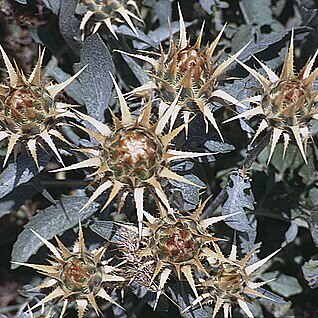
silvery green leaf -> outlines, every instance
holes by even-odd
[[[80,20],[75,17],[75,11],[78,4],[78,0],[64,0],[60,2],[59,21],[59,29],[62,35],[67,43],[77,56],[82,46],[82,42],[80,39],[80,33],[79,29],[80,25]]]
[[[309,287],[313,289],[318,287],[318,260],[311,259],[303,265],[302,268],[303,273],[304,277],[308,282]]]
[[[230,177],[229,185],[226,188],[227,193],[228,197],[224,204],[222,208],[222,214],[227,215],[235,213],[240,212],[240,213],[230,217],[225,221],[228,226],[236,230],[243,232],[247,232],[253,230],[249,223],[246,213],[247,210],[254,210],[254,197],[252,192],[251,187],[250,181],[246,178],[242,177],[237,173],[233,173]]]
[[[137,62],[132,58],[125,54],[123,54],[121,53],[122,58],[126,61],[127,65],[128,65],[138,81],[142,85],[150,81],[150,77],[147,74]]]
[[[160,25],[167,25],[168,21],[171,21],[172,13],[172,4],[170,0],[158,0],[154,5],[154,9],[156,13],[160,23]]]
[[[199,2],[203,10],[205,10],[208,14],[212,14],[214,12],[211,10],[212,6],[215,6],[216,2],[215,0],[214,0],[199,0]]]
[[[273,16],[270,8],[271,2],[270,0],[257,0],[255,1],[244,0],[240,1],[240,7],[242,11],[247,24],[254,25],[262,26],[264,25],[268,25],[272,26],[272,25],[277,22],[273,19]]]
[[[267,284],[271,289],[273,291],[285,297],[289,297],[301,293],[303,289],[302,288],[296,277],[291,276],[283,274],[278,271],[264,273],[261,275],[264,280],[269,280],[274,279],[274,280],[267,283]]]
[[[200,188],[196,186],[189,184],[177,181],[169,180],[170,187],[169,188],[169,201],[173,204],[177,205],[177,207],[183,210],[188,211],[192,210],[196,207],[199,202],[200,198],[199,193],[200,195]],[[183,177],[187,179],[201,187],[205,187],[205,185],[199,178],[192,174],[184,174]]]
[[[87,109],[87,114],[94,118],[103,122],[104,120],[104,112],[108,107],[108,103],[111,95],[113,84],[109,72],[113,74],[115,73],[115,69],[112,58],[108,49],[98,34],[97,33],[88,37],[87,37],[80,52],[80,63],[76,64],[76,69],[78,70],[86,66],[87,66],[83,73],[79,76],[79,81],[81,84],[85,105]]]
[[[117,226],[111,221],[96,221],[91,225],[90,226],[91,230],[103,238],[108,241],[112,241],[112,238],[116,230]]]
[[[56,58],[52,56],[51,60],[46,66],[44,70],[44,77],[49,76],[53,77],[56,81],[56,82],[60,83],[65,81],[71,77],[71,75],[65,72],[58,66],[58,62]],[[63,90],[67,93],[67,94],[79,104],[83,104],[83,96],[82,88],[77,78]]]
[[[158,47],[158,44],[147,35],[143,32],[141,30],[137,30],[138,36],[127,26],[125,25],[120,25],[117,29],[116,27],[116,32],[118,35],[122,35],[126,37],[128,37],[137,41],[140,42],[144,43],[151,47],[156,48]]]
[[[16,162],[9,161],[9,162],[0,175],[0,199],[8,194],[15,188],[22,184],[27,182],[40,172],[39,171],[33,159],[23,150],[18,156]],[[44,169],[45,166],[52,157],[53,156],[52,152],[45,152],[39,149],[38,154],[38,158],[40,169],[40,171]]]
[[[56,15],[58,14],[60,6],[60,0],[43,0],[44,3],[47,8],[48,8]]]
[[[18,238],[13,247],[12,254],[12,261],[17,262],[26,262],[32,255],[36,253],[43,244],[29,229],[32,229],[49,241],[55,236],[61,235],[67,230],[72,228],[78,224],[79,220],[83,220],[89,217],[96,212],[99,206],[96,202],[92,204],[79,214],[79,211],[88,200],[87,196],[63,196],[58,203],[38,212],[35,216],[32,217],[18,237]],[[14,269],[18,267],[18,265],[12,264],[12,268]]]

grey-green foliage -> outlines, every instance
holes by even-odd
[[[228,197],[222,207],[222,215],[228,215],[236,213],[235,215],[229,217],[226,221],[227,225],[236,230],[243,232],[248,232],[252,230],[246,212],[254,209],[254,197],[251,189],[251,185],[249,179],[241,176],[237,173],[230,175],[230,180],[229,184],[226,188],[226,190]]]
[[[83,97],[87,111],[87,114],[102,122],[104,121],[104,112],[108,107],[108,103],[110,98],[113,85],[110,75],[110,73],[114,74],[115,70],[112,58],[108,49],[98,34],[95,34],[90,36],[86,39],[80,52],[80,63],[76,64],[76,70],[86,67],[85,69],[79,78],[83,93]]]
[[[318,286],[318,260],[312,259],[311,259],[302,266],[302,270],[304,275],[304,277],[308,282],[309,286],[312,288],[317,288]]]
[[[36,253],[43,244],[30,230],[31,228],[47,240],[51,240],[54,236],[61,235],[66,231],[78,225],[79,221],[87,218],[97,211],[99,204],[94,203],[80,213],[79,212],[88,199],[86,196],[63,196],[58,203],[38,212],[27,224],[23,230],[19,235],[18,238],[13,247],[12,254],[12,262],[26,262],[32,255]],[[19,267],[12,263],[12,268]]]
[[[263,273],[261,277],[265,280],[269,280],[274,279],[266,284],[275,292],[285,297],[289,297],[301,293],[303,290],[301,286],[296,277],[290,276],[279,272],[279,271],[275,271],[273,272]]]

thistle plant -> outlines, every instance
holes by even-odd
[[[139,11],[138,7],[135,1],[131,0],[79,0],[79,4],[86,8],[86,12],[83,17],[80,25],[80,29],[82,33],[84,39],[85,32],[85,28],[91,20],[93,23],[93,27],[92,32],[93,34],[97,32],[101,25],[105,24],[108,29],[114,37],[118,40],[118,38],[113,25],[114,22],[118,22],[121,23],[126,22],[134,33],[138,36],[137,31],[131,18],[136,20],[142,22]]]
[[[211,154],[205,153],[185,152],[171,149],[170,144],[175,137],[183,130],[185,125],[181,125],[169,133],[164,134],[164,129],[168,120],[168,116],[163,116],[155,123],[151,124],[151,109],[152,105],[150,101],[145,105],[137,119],[133,117],[125,99],[114,79],[113,79],[120,105],[121,115],[121,120],[113,115],[114,126],[113,130],[107,125],[97,121],[89,116],[78,113],[81,118],[87,121],[97,129],[98,134],[84,128],[84,130],[98,141],[100,149],[84,149],[90,158],[67,167],[52,171],[56,172],[67,171],[82,168],[96,167],[97,169],[91,176],[95,177],[93,183],[98,186],[81,210],[83,210],[105,192],[111,188],[109,196],[102,209],[103,211],[121,190],[123,192],[120,198],[126,198],[125,193],[133,192],[139,225],[141,230],[144,211],[143,207],[144,193],[146,188],[154,189],[156,197],[171,211],[170,205],[160,183],[161,178],[179,181],[190,185],[199,186],[169,169],[169,163],[173,160],[198,157]],[[178,100],[178,95],[171,107],[176,107]]]
[[[258,128],[251,142],[252,144],[258,136],[268,128],[271,130],[271,145],[268,160],[269,164],[276,146],[282,136],[284,145],[283,152],[284,159],[286,152],[290,140],[294,140],[298,147],[305,162],[307,163],[306,154],[306,150],[308,141],[311,137],[311,129],[310,120],[318,120],[318,110],[317,106],[318,98],[318,92],[313,87],[314,82],[318,74],[317,68],[312,71],[318,52],[315,53],[313,57],[309,59],[303,68],[297,74],[294,69],[294,49],[293,30],[291,36],[291,41],[285,57],[283,66],[279,76],[273,71],[254,56],[265,72],[268,78],[243,63],[238,61],[246,70],[258,80],[261,85],[260,93],[248,99],[255,106],[226,121],[227,122],[240,118],[244,118],[249,119],[255,116],[262,118]]]
[[[253,273],[258,269],[277,253],[280,251],[278,250],[259,261],[250,264],[250,260],[255,252],[254,250],[250,251],[242,260],[237,259],[237,246],[233,243],[230,255],[227,259],[219,248],[216,253],[219,255],[217,263],[213,262],[207,270],[209,274],[208,278],[202,279],[199,285],[200,295],[193,303],[192,306],[214,303],[214,309],[211,318],[214,318],[223,306],[224,317],[231,317],[232,308],[234,304],[238,304],[240,307],[248,317],[253,318],[254,317],[247,304],[251,300],[250,296],[268,299],[271,299],[256,289],[266,284],[268,282],[256,282],[252,281],[257,277]]]
[[[202,204],[201,203],[193,213],[187,214],[177,210],[170,214],[165,207],[159,205],[160,218],[155,218],[151,214],[144,212],[147,219],[146,225],[143,229],[140,242],[136,241],[135,248],[127,248],[127,242],[131,242],[132,237],[136,236],[136,231],[131,226],[122,230],[126,238],[122,243],[118,244],[119,249],[123,255],[123,258],[126,264],[135,264],[139,271],[135,270],[136,275],[143,276],[145,272],[143,266],[144,263],[151,264],[152,271],[151,283],[159,276],[159,281],[157,291],[157,302],[170,276],[176,276],[179,281],[183,275],[191,287],[195,295],[199,297],[196,287],[195,279],[197,275],[207,273],[201,261],[208,258],[214,258],[218,256],[215,250],[217,239],[208,227],[233,215],[214,217],[199,220],[208,200]],[[149,278],[150,271],[147,272]]]
[[[191,113],[202,113],[206,122],[206,129],[208,132],[208,122],[210,122],[223,141],[223,138],[213,114],[211,110],[211,103],[217,99],[232,103],[238,104],[244,107],[240,102],[218,87],[220,80],[225,78],[225,72],[232,62],[243,52],[247,45],[227,59],[221,62],[221,52],[215,52],[225,28],[224,26],[212,43],[202,47],[201,43],[204,30],[204,23],[194,45],[192,47],[187,37],[186,30],[180,6],[178,4],[179,14],[179,27],[180,27],[178,44],[175,44],[172,35],[170,38],[169,48],[166,54],[162,47],[158,58],[135,54],[123,53],[143,60],[151,64],[153,69],[148,73],[154,80],[152,85],[146,84],[135,89],[131,94],[135,94],[147,90],[151,87],[155,89],[160,99],[159,114],[166,112],[170,114],[171,124],[171,128],[174,124],[180,111],[182,112],[186,122],[187,122]],[[174,101],[179,94],[178,104],[176,108],[171,107]]]
[[[62,159],[54,142],[52,137],[58,138],[61,142],[68,142],[58,130],[58,125],[61,125],[60,119],[64,117],[73,117],[72,113],[68,109],[68,105],[60,102],[55,101],[56,95],[60,92],[76,78],[83,71],[81,70],[69,79],[59,84],[46,84],[41,78],[41,70],[44,53],[39,51],[39,56],[38,61],[33,71],[27,80],[23,72],[16,66],[14,68],[9,58],[1,46],[0,49],[9,77],[9,83],[0,85],[0,141],[7,141],[6,153],[3,165],[5,165],[13,152],[15,158],[22,146],[26,147],[38,167],[37,147],[44,147],[43,142],[45,142],[62,164]]]
[[[5,32],[0,32],[1,54],[0,63],[0,155],[2,159],[0,175],[0,247],[1,251],[0,314],[9,317],[145,317],[185,318],[190,316],[203,318],[256,317],[316,317],[318,276],[318,264],[315,247],[318,243],[317,212],[318,201],[317,164],[317,51],[310,46],[316,46],[318,13],[315,1],[229,1],[200,1],[110,0],[36,0],[24,1],[0,0],[0,16]],[[84,236],[79,218],[93,231]],[[34,61],[34,48],[40,43],[44,49]],[[76,79],[69,73],[84,67],[85,71]],[[233,106],[238,106],[232,119],[227,115]],[[232,124],[220,126],[219,122],[228,119]],[[36,68],[30,70],[31,59]],[[16,219],[23,214],[23,221]]]
[[[111,303],[118,305],[104,289],[103,283],[110,282],[120,282],[126,279],[117,275],[114,267],[107,265],[107,261],[101,262],[107,247],[102,245],[99,249],[90,252],[86,249],[84,239],[81,223],[79,225],[78,240],[74,245],[72,251],[68,250],[62,242],[56,237],[58,248],[34,231],[33,232],[53,254],[48,261],[51,265],[43,265],[24,263],[17,264],[22,265],[36,270],[41,274],[50,278],[33,289],[39,289],[52,288],[53,290],[48,295],[30,309],[32,310],[49,302],[56,299],[64,300],[62,312],[60,316],[63,316],[67,308],[68,303],[75,301],[78,309],[78,318],[82,318],[89,304],[93,307],[97,315],[101,313],[96,302],[96,297],[100,297]]]

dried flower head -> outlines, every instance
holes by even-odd
[[[143,255],[143,251],[142,247],[145,242],[141,242],[137,226],[119,223],[119,228],[116,232],[116,240],[113,242],[118,252],[117,256],[121,261],[119,268],[122,274],[125,278],[128,285],[132,285],[134,287],[135,284],[146,287],[147,290],[151,292],[159,292],[158,283],[154,281],[153,277],[155,270],[155,260],[148,256]]]
[[[78,309],[78,318],[82,318],[89,304],[93,307],[96,313],[100,313],[96,300],[97,296],[119,306],[104,289],[103,283],[108,282],[121,282],[125,279],[115,274],[116,268],[108,265],[101,261],[106,249],[105,245],[94,251],[88,251],[85,245],[81,223],[79,226],[78,241],[75,243],[72,251],[68,250],[56,236],[58,247],[56,247],[37,233],[31,229],[31,230],[49,249],[53,254],[49,260],[50,265],[43,265],[23,263],[16,263],[14,264],[23,265],[35,269],[41,274],[49,277],[49,279],[33,289],[53,288],[52,292],[30,309],[32,310],[54,299],[64,299],[64,304],[61,316],[62,317],[66,309],[68,302],[76,301]]]
[[[76,78],[82,71],[81,70],[73,76],[64,82],[59,84],[46,84],[41,79],[41,68],[44,52],[39,52],[39,56],[37,64],[28,79],[17,66],[13,67],[8,57],[0,45],[0,49],[9,77],[9,84],[0,84],[0,141],[7,141],[8,143],[4,166],[12,153],[16,156],[22,145],[26,147],[37,165],[38,167],[37,150],[37,146],[44,147],[43,141],[49,146],[61,163],[63,162],[52,138],[52,136],[57,138],[64,142],[68,142],[57,129],[58,120],[62,117],[72,117],[71,112],[67,110],[68,105],[54,101],[56,95],[60,92]]]
[[[304,66],[297,75],[294,70],[294,55],[293,30],[291,33],[291,42],[286,54],[281,74],[278,76],[270,69],[255,57],[266,73],[268,78],[265,77],[243,63],[238,61],[242,66],[260,82],[262,86],[261,93],[247,100],[256,104],[256,107],[246,111],[226,121],[226,122],[241,118],[249,119],[258,115],[263,118],[256,132],[252,142],[268,127],[271,129],[271,145],[268,163],[269,163],[279,139],[283,137],[284,143],[283,158],[284,158],[290,139],[294,139],[300,151],[305,162],[307,163],[306,154],[307,141],[311,137],[309,121],[318,119],[318,109],[317,105],[318,99],[318,91],[313,90],[313,83],[318,74],[318,68],[312,71],[312,68],[318,53],[318,49],[312,58],[308,60]]]
[[[248,296],[250,295],[271,300],[272,299],[257,291],[256,289],[266,284],[268,282],[252,282],[255,278],[254,272],[258,269],[279,251],[278,250],[263,259],[252,264],[248,264],[255,251],[254,249],[246,255],[243,259],[239,260],[237,258],[237,247],[233,243],[230,255],[227,259],[218,248],[217,252],[219,262],[211,264],[209,269],[207,268],[209,275],[207,279],[201,279],[198,289],[200,292],[200,296],[193,302],[192,306],[214,303],[214,310],[211,318],[214,318],[221,308],[223,307],[224,317],[231,317],[232,308],[234,304],[238,304],[248,317],[254,317],[247,304],[251,298]],[[189,306],[186,310],[190,308]]]
[[[84,37],[85,27],[90,20],[92,20],[94,24],[94,27],[92,31],[93,34],[97,32],[99,28],[104,23],[114,37],[118,40],[118,38],[112,25],[114,21],[122,23],[121,17],[127,23],[134,33],[138,36],[137,30],[136,29],[131,18],[135,19],[142,22],[139,11],[138,7],[135,1],[131,0],[79,0],[80,4],[86,7],[87,10],[81,22],[80,29],[83,33]]]
[[[201,264],[202,259],[211,258],[218,256],[215,251],[216,245],[214,242],[218,240],[209,229],[209,226],[225,219],[230,216],[225,216],[213,217],[201,220],[200,217],[208,200],[201,205],[191,214],[187,215],[178,211],[171,213],[161,206],[160,209],[161,218],[155,218],[145,211],[148,221],[142,235],[142,255],[150,257],[155,260],[155,270],[153,274],[153,280],[160,274],[158,298],[166,283],[169,277],[173,272],[177,277],[180,281],[182,273],[197,297],[199,297],[195,286],[195,278],[198,273],[206,273],[205,267]]]
[[[140,229],[144,214],[143,205],[144,190],[149,187],[154,190],[157,197],[170,209],[169,203],[161,186],[159,180],[165,178],[186,183],[200,187],[194,183],[179,175],[169,169],[169,162],[176,159],[191,158],[210,154],[178,151],[170,149],[170,142],[183,130],[184,124],[167,134],[163,133],[168,119],[165,115],[153,125],[150,121],[152,103],[149,101],[141,111],[137,119],[133,117],[127,104],[119,88],[113,78],[119,100],[122,118],[121,120],[115,116],[112,117],[115,125],[114,129],[88,116],[81,114],[79,116],[94,126],[99,132],[98,134],[85,128],[85,131],[96,139],[99,143],[98,150],[95,148],[89,149],[85,148],[83,151],[90,155],[91,158],[64,168],[54,171],[65,171],[82,168],[93,167],[97,167],[97,170],[91,175],[95,177],[93,183],[99,185],[82,210],[94,201],[107,190],[111,189],[108,199],[104,205],[103,210],[107,207],[117,194],[122,193],[122,198],[126,197],[125,193],[132,192],[136,203],[137,213]],[[178,98],[173,102],[176,106]]]
[[[152,87],[156,89],[161,100],[159,112],[162,115],[167,109],[170,114],[172,127],[180,111],[182,111],[186,122],[190,113],[199,111],[203,114],[206,124],[210,122],[223,140],[222,136],[210,107],[211,102],[216,99],[221,99],[233,103],[239,103],[235,98],[218,88],[219,80],[223,77],[229,65],[239,56],[246,46],[229,58],[220,63],[220,56],[222,52],[216,53],[216,48],[219,42],[225,27],[220,32],[212,43],[202,48],[201,44],[203,33],[204,23],[193,47],[187,39],[186,29],[180,7],[178,4],[180,25],[179,41],[176,45],[171,34],[169,48],[166,54],[162,48],[158,59],[147,56],[121,52],[145,61],[151,64],[153,68],[149,75],[154,78],[154,83]],[[150,88],[148,83],[136,89],[131,93],[139,93]],[[171,109],[171,105],[180,92],[180,96],[177,108]]]

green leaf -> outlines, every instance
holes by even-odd
[[[70,47],[77,56],[82,46],[82,43],[80,39],[80,30],[79,32],[80,20],[75,17],[75,11],[78,4],[78,0],[64,0],[60,2],[59,21],[59,29],[65,40]]]
[[[283,274],[278,271],[273,271],[275,272],[264,273],[260,276],[265,280],[275,279],[272,281],[267,283],[268,286],[275,292],[285,297],[289,297],[301,293],[303,289],[302,288],[296,277],[290,276]]]
[[[91,225],[90,226],[91,230],[103,238],[108,241],[115,242],[116,242],[116,240],[114,241],[112,240],[112,236],[113,238],[116,227],[116,226],[113,221],[96,221]]]
[[[241,177],[238,173],[233,173],[230,177],[229,185],[226,188],[226,190],[228,197],[224,204],[222,208],[222,214],[227,215],[237,213],[239,213],[235,215],[230,217],[225,221],[228,226],[236,230],[243,232],[248,232],[252,230],[252,228],[249,224],[249,221],[246,214],[246,209],[254,210],[254,197],[252,192],[251,187],[250,181],[246,178]]]
[[[254,1],[246,0],[242,0],[240,3],[240,7],[247,23],[251,25],[255,25],[259,26],[268,25],[272,26],[273,24],[277,24],[277,22],[273,19],[272,14],[270,7],[271,3],[271,0],[252,0]]]
[[[60,0],[43,0],[44,3],[47,8],[48,8],[56,15],[58,14],[60,6]]]
[[[304,275],[304,278],[308,281],[308,285],[313,289],[318,287],[318,260],[315,260],[311,259],[302,266],[302,270]]]
[[[8,194],[15,188],[22,184],[27,182],[39,173],[39,171],[33,159],[23,150],[17,157],[16,163],[10,162],[3,171],[0,176],[0,199]],[[40,171],[44,169],[45,166],[52,157],[52,152],[45,152],[39,149],[38,154],[38,158],[40,169]]]
[[[19,209],[22,204],[27,200],[35,195],[38,191],[31,185],[27,185],[23,184],[18,187],[14,189],[7,195],[0,199],[0,218],[3,216]]]
[[[58,65],[58,60],[53,56],[52,55],[51,61],[46,65],[45,70],[45,76],[51,76],[59,83],[63,82],[67,80],[71,77],[71,75],[63,71]],[[63,90],[70,96],[70,97],[74,99],[77,103],[82,104],[84,103],[82,94],[83,94],[81,85],[80,84],[77,78]]]
[[[112,58],[107,47],[97,33],[96,34],[89,36],[85,41],[80,53],[80,63],[76,64],[77,71],[83,67],[87,66],[84,72],[80,75],[79,80],[81,84],[83,93],[83,97],[88,114],[98,120],[104,121],[104,112],[108,107],[108,103],[110,98],[113,85],[109,72],[111,72],[114,76],[115,70]]]
[[[87,201],[89,199],[85,196],[63,196],[58,204],[49,207],[40,211],[27,223],[25,227],[18,237],[16,242],[13,247],[12,256],[12,261],[17,262],[26,262],[32,255],[36,253],[43,244],[30,230],[31,229],[35,230],[35,231],[47,240],[51,240],[54,236],[63,234],[67,230],[72,228],[78,224],[79,220],[83,220],[91,216],[95,212],[96,212],[99,206],[97,203],[93,203],[80,214],[78,212]],[[12,269],[18,268],[18,265],[12,264]]]
[[[207,11],[205,12],[211,15],[214,12],[211,10],[212,6],[215,6],[216,5],[216,1],[214,0],[199,0],[199,2],[203,10]]]
[[[170,194],[168,195],[170,203],[175,202],[181,210],[189,211],[194,209],[198,205],[200,198],[200,188],[196,186],[181,182],[170,180],[168,181],[170,185],[171,185],[169,189]],[[196,184],[201,187],[205,187],[205,185],[199,178],[192,174],[184,174],[183,177]]]

